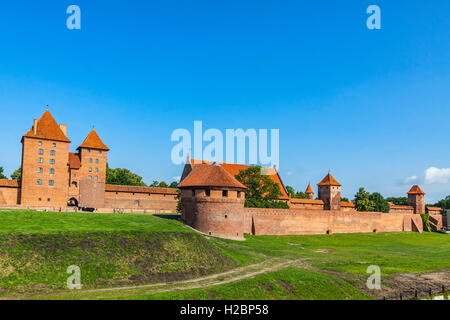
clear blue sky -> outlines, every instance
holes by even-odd
[[[343,186],[343,195],[352,198],[360,185],[388,196],[405,194],[413,182],[419,182],[428,196],[427,201],[435,201],[450,193],[446,168],[450,168],[450,1],[401,1],[362,0],[274,1],[26,1],[3,2],[0,11],[0,108],[1,112],[0,163],[8,174],[20,166],[21,136],[31,127],[33,118],[40,117],[46,104],[58,122],[67,124],[72,151],[81,143],[93,125],[110,149],[109,162],[111,167],[126,167],[143,176],[147,183],[157,180],[170,181],[181,174],[182,168],[171,163],[170,152],[175,143],[170,141],[171,132],[177,128],[193,129],[193,120],[202,120],[205,128],[231,129],[280,128],[280,173],[285,183],[304,190],[309,182],[317,184],[329,170]],[[73,3],[81,7],[83,29],[71,31],[66,28],[66,8]],[[382,15],[382,29],[371,31],[366,28],[366,8],[371,4],[380,5]],[[440,179],[425,179],[424,171],[431,167],[442,169]]]

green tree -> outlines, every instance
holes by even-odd
[[[21,178],[21,168],[19,168],[15,170],[11,175],[11,179],[16,180],[20,180]]]
[[[0,167],[0,179],[7,179],[7,177],[3,174],[4,170],[4,168],[2,167]]]
[[[348,198],[344,197],[341,197],[341,201],[346,202],[350,202]]]
[[[388,213],[390,210],[390,206],[388,202],[381,194],[376,192],[377,193],[372,193],[369,198],[370,200],[374,202],[374,210],[372,211]]]
[[[446,199],[441,200],[433,206],[439,207],[443,209],[450,209],[450,195],[445,198]]]
[[[370,199],[370,193],[366,191],[365,190],[364,188],[360,188],[358,192],[356,193],[355,198],[353,202],[357,211],[373,211],[376,205],[374,201]]]
[[[177,188],[178,186],[178,182],[174,181],[168,186],[171,188]]]
[[[119,185],[142,186],[147,186],[143,181],[142,177],[134,173],[127,169],[123,168],[119,168],[111,169],[107,164],[106,173],[106,183],[109,184]]]
[[[296,192],[295,192],[294,188],[290,186],[286,186],[286,189],[288,193],[291,197],[294,197]]]
[[[158,187],[163,188],[168,188],[169,186],[166,182],[162,181],[158,184]]]
[[[285,202],[278,201],[281,192],[278,184],[272,180],[266,175],[261,175],[261,166],[250,166],[248,169],[240,171],[235,177],[240,182],[246,186],[247,190],[245,204],[246,207],[254,207],[277,208],[290,208]]]
[[[148,186],[152,187],[158,187],[159,183],[160,182],[155,180],[152,182],[153,183]]]
[[[391,202],[396,205],[408,205],[408,198],[406,197],[390,197],[386,198],[386,201]]]

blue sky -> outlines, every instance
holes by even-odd
[[[110,149],[109,162],[111,167],[126,167],[143,176],[147,183],[157,180],[170,181],[181,174],[182,168],[171,163],[170,153],[175,143],[170,141],[171,132],[179,127],[193,130],[193,121],[201,120],[205,129],[275,128],[280,130],[280,173],[285,183],[304,190],[308,183],[317,184],[329,170],[343,186],[343,195],[351,198],[360,186],[391,196],[403,196],[413,183],[420,183],[431,203],[450,193],[450,149],[448,145],[450,130],[450,1],[357,1],[139,1],[47,1],[33,2],[19,0],[2,4],[0,11],[0,108],[1,112],[0,163],[8,174],[20,166],[21,136],[31,127],[33,118],[39,117],[47,105],[58,122],[67,124],[72,151],[81,143],[93,125]],[[66,9],[71,3],[81,7],[82,30],[66,29]],[[366,8],[372,4],[381,6],[382,30],[368,30]]]

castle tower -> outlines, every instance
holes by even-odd
[[[314,191],[312,189],[311,185],[309,184],[305,192],[308,196],[308,199],[313,200],[314,198]]]
[[[104,198],[106,178],[107,154],[109,149],[100,138],[94,128],[88,135],[82,144],[77,148],[80,165],[79,166],[77,177],[79,188],[79,207],[98,208],[104,207]]]
[[[69,145],[71,141],[67,137],[67,126],[58,124],[47,109],[38,120],[34,120],[32,128],[22,137],[22,163],[21,168],[22,169],[20,203],[24,205],[49,206],[66,206],[68,193],[68,163]]]
[[[424,214],[425,212],[425,194],[422,190],[418,185],[414,185],[407,194],[408,196],[408,205],[414,207],[414,213],[417,214]]]
[[[182,219],[185,223],[202,232],[209,235],[233,239],[242,239],[245,232],[250,233],[251,230],[244,230],[244,206],[246,187],[238,181],[229,173],[219,165],[203,164],[197,164],[182,182],[178,186],[181,190]]]
[[[341,184],[339,184],[331,174],[327,174],[327,175],[318,185],[318,195],[319,199],[323,201],[325,210],[340,210],[341,206]]]

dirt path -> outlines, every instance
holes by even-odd
[[[121,287],[94,289],[70,291],[66,290],[51,294],[27,295],[8,297],[1,297],[0,300],[25,299],[91,299],[112,298],[116,296],[138,295],[152,294],[173,291],[195,289],[226,284],[257,276],[264,273],[276,271],[292,265],[303,266],[303,261],[308,259],[306,258],[293,260],[273,259],[266,260],[260,263],[237,268],[226,272],[211,275],[198,278],[180,281],[155,283],[151,284]]]

